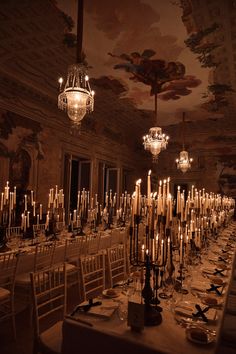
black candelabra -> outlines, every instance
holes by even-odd
[[[147,249],[144,255],[144,249],[141,249],[139,232],[141,220],[141,216],[136,214],[135,214],[133,218],[133,224],[131,222],[129,236],[130,234],[130,261],[131,265],[145,269],[145,277],[144,286],[142,290],[142,297],[144,300],[145,308],[144,317],[145,315],[144,322],[146,326],[159,325],[162,321],[162,317],[161,313],[162,309],[160,306],[160,301],[158,298],[159,280],[159,276],[161,272],[164,268],[166,263],[166,256],[164,253],[164,239],[162,245],[162,256],[160,261],[158,255],[154,254],[154,247],[151,252]],[[146,226],[146,245],[150,247],[150,242],[155,242],[154,237],[154,230],[153,223],[151,223],[151,227]],[[153,274],[153,284],[151,284],[152,272]]]

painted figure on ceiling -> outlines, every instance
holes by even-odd
[[[125,54],[118,56],[108,53],[110,56],[121,59],[126,61],[126,63],[116,64],[113,69],[123,69],[127,72],[133,73],[130,79],[137,82],[141,82],[147,85],[151,86],[151,95],[162,92],[163,90],[162,86],[166,83],[174,80],[183,79],[185,72],[185,67],[182,63],[178,62],[168,62],[164,60],[158,59],[149,59],[157,53],[151,49],[147,49],[141,54],[135,51],[129,55]]]

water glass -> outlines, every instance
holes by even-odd
[[[128,316],[128,299],[125,299],[119,302],[118,311],[118,315],[120,320],[123,321],[127,320]]]

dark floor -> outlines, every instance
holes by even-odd
[[[28,308],[16,314],[16,330],[17,338],[14,342],[11,325],[11,321],[1,322],[0,325],[0,354],[32,354],[33,342],[33,325],[30,325],[30,319]],[[69,314],[77,303],[78,305],[77,297],[77,293],[74,288],[70,288],[68,292],[68,312]]]

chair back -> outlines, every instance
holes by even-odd
[[[80,256],[80,265],[81,275],[83,290],[83,296],[84,300],[88,300],[100,295],[105,288],[105,257],[103,252],[95,255]]]
[[[100,241],[99,250],[105,250],[111,247],[112,243],[111,245],[112,239],[111,234],[106,234],[108,235],[101,235]]]
[[[111,235],[111,246],[112,246],[116,245],[120,243],[120,230],[118,229],[113,229]]]
[[[6,228],[6,236],[8,240],[11,236],[21,236],[22,234],[22,230],[20,226],[16,226],[18,227],[10,227]]]
[[[64,261],[67,262],[73,262],[78,263],[79,258],[81,255],[85,255],[86,251],[86,237],[82,236],[78,236],[78,237],[67,239],[65,245],[65,252]]]
[[[86,236],[87,250],[87,254],[96,254],[98,252],[100,243],[101,234],[99,233],[95,234],[91,234]]]
[[[65,317],[66,311],[66,285],[67,281],[65,263],[52,267],[48,269],[30,273],[31,284],[34,315],[35,325],[35,331],[38,338],[42,328],[43,323],[55,322],[56,315],[60,314],[61,319]]]
[[[34,272],[38,271],[42,269],[50,268],[52,266],[53,262],[54,255],[55,251],[55,245],[56,245],[55,241],[51,242],[46,242],[36,245],[34,261]]]
[[[45,235],[45,227],[46,229],[45,223],[43,224],[34,224],[33,227],[33,234],[35,238],[38,234],[39,233],[44,233]]]
[[[59,231],[63,231],[65,227],[65,222],[62,221],[58,222],[60,221],[56,222],[56,229]]]
[[[125,247],[122,243],[118,245],[114,246],[107,250],[108,264],[108,269],[110,286],[112,287],[118,282],[125,279],[126,273],[126,256]]]
[[[13,252],[8,252],[0,254],[0,287],[5,288],[9,289],[8,290],[12,291],[14,290],[15,280],[16,273],[19,259],[19,255],[17,251],[11,251]]]

